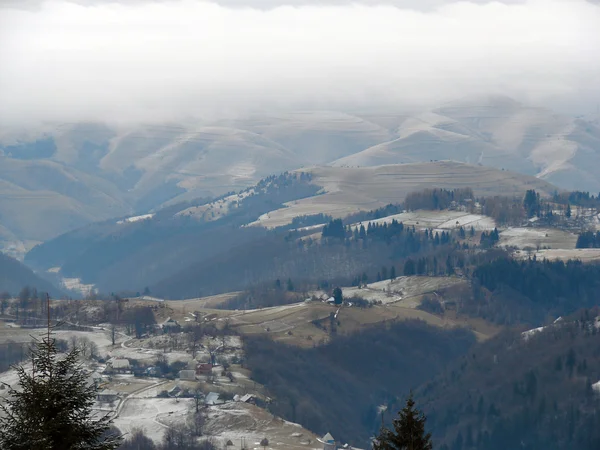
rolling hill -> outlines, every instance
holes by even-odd
[[[314,167],[301,170],[312,174],[312,183],[322,188],[318,195],[286,203],[284,207],[262,215],[253,225],[260,225],[271,228],[288,224],[297,216],[324,213],[338,218],[357,211],[374,209],[388,204],[401,202],[409,192],[432,187],[451,189],[455,188],[470,187],[477,196],[502,195],[506,196],[523,195],[526,190],[533,189],[547,195],[552,194],[557,188],[549,183],[534,177],[492,168],[449,161],[438,162],[388,165],[373,167]]]
[[[478,166],[447,161],[359,168],[315,167],[265,179],[245,191],[195,205],[184,203],[176,205],[152,215],[125,220],[115,220],[89,225],[50,240],[32,249],[26,256],[25,262],[38,270],[55,270],[58,266],[62,277],[81,279],[85,284],[96,284],[102,291],[127,290],[140,291],[148,286],[159,295],[172,298],[206,295],[237,289],[272,278],[275,272],[287,276],[313,277],[315,268],[327,263],[331,270],[327,277],[335,278],[350,265],[359,273],[379,255],[371,254],[349,259],[344,248],[334,249],[325,256],[296,250],[282,237],[287,231],[272,233],[269,229],[290,224],[294,217],[322,213],[342,217],[354,212],[371,210],[392,203],[400,203],[409,192],[429,187],[454,188],[471,187],[477,196],[504,195],[523,195],[527,189],[534,189],[544,195],[551,195],[557,188],[534,177]],[[290,261],[283,267],[277,262],[280,257]]]
[[[484,97],[464,99],[447,104],[431,111],[404,118],[397,128],[395,138],[375,145],[360,152],[336,160],[332,165],[341,166],[364,166],[447,159],[512,170],[539,177],[566,189],[588,190],[594,192],[600,189],[600,175],[593,167],[600,166],[600,128],[595,121],[561,116],[547,109],[528,107],[506,97]]]
[[[499,97],[461,99],[425,112],[352,113],[333,111],[307,111],[283,113],[255,113],[233,119],[145,125],[114,125],[99,123],[60,124],[19,132],[3,130],[0,134],[0,248],[20,258],[35,244],[90,223],[116,217],[144,214],[194,198],[216,196],[250,187],[269,174],[319,165],[360,167],[448,160],[510,170],[545,180],[561,188],[600,191],[600,172],[594,169],[600,166],[600,126],[596,117],[563,117],[545,109],[524,106],[510,99]],[[345,201],[330,188],[330,194],[319,200],[330,202],[322,208],[332,207],[346,211]],[[358,208],[374,203],[369,193],[361,189],[353,192]],[[319,169],[314,175],[327,179],[327,169]],[[399,189],[392,182],[390,192]],[[343,189],[349,185],[341,179]]]

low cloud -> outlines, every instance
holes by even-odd
[[[276,1],[222,0],[217,3],[193,1],[27,1],[16,4],[5,0],[0,7],[0,126],[23,125],[46,121],[71,122],[83,120],[159,121],[238,114],[253,110],[320,109],[398,109],[428,105],[478,93],[503,93],[531,103],[587,112],[600,102],[600,8],[585,0],[519,0],[499,2],[456,2],[436,0],[404,0],[348,2],[332,0],[328,3],[306,0]]]

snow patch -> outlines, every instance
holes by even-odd
[[[154,214],[144,214],[146,215],[141,215],[127,218],[119,221],[117,221],[117,224],[131,223],[152,219],[154,216]]]

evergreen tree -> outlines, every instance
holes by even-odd
[[[333,294],[334,302],[336,305],[339,305],[343,303],[343,294],[341,288],[337,287],[333,290]]]
[[[396,276],[396,271],[395,266],[391,266],[390,271],[390,278],[391,280],[395,280]]]
[[[107,416],[95,418],[92,409],[97,393],[95,385],[87,386],[87,376],[78,363],[78,349],[73,349],[63,358],[59,357],[55,340],[49,336],[36,344],[31,351],[31,361],[33,369],[31,373],[22,366],[16,367],[20,389],[9,388],[8,396],[0,407],[1,414],[0,421],[0,447],[4,450],[73,450],[77,449],[110,450],[118,448],[121,438],[109,432],[111,421]]]
[[[570,218],[572,214],[571,208],[569,203],[568,205],[567,203],[567,207],[565,215],[568,218]]]
[[[416,271],[415,262],[411,259],[407,259],[404,265],[404,268],[403,272],[405,276],[408,276],[415,275]]]
[[[417,409],[411,393],[406,402],[405,406],[398,414],[398,418],[393,420],[393,430],[382,427],[373,446],[374,450],[432,450],[431,434],[425,432],[425,426],[426,418],[422,412]]]

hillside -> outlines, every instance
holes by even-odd
[[[600,391],[592,386],[600,380],[600,368],[597,350],[600,341],[598,309],[582,313],[537,332],[528,334],[506,333],[471,350],[470,354],[433,382],[424,384],[417,392],[418,400],[428,415],[428,427],[433,433],[437,448],[464,450],[497,450],[511,448],[560,450],[565,449],[592,450],[600,447],[600,434],[594,424],[600,420]]]
[[[483,97],[464,99],[446,104],[434,110],[405,118],[396,129],[397,138],[383,142],[352,155],[337,160],[332,164],[340,166],[371,166],[387,164],[446,159],[512,170],[539,177],[566,189],[580,189],[595,192],[600,189],[600,176],[591,168],[600,165],[600,129],[596,123],[582,119],[559,116],[547,109],[529,107],[505,97]]]
[[[130,214],[142,214],[197,197],[217,196],[249,187],[268,175],[315,165],[367,166],[447,160],[511,170],[543,179],[563,189],[600,191],[600,179],[595,167],[599,166],[600,130],[597,119],[561,117],[548,110],[525,106],[506,98],[484,97],[449,103],[431,111],[372,113],[328,111],[304,111],[285,113],[255,113],[233,119],[176,123],[125,125],[98,123],[52,124],[19,132],[4,130],[0,135],[0,248],[20,258],[35,244],[92,222]],[[332,207],[347,211],[344,199],[337,207],[337,198],[330,198],[319,210]],[[358,207],[372,203],[372,198],[357,196]]]
[[[534,177],[492,168],[449,161],[434,162],[390,165],[385,166],[352,168],[348,167],[314,167],[301,170],[312,175],[312,183],[322,188],[322,194],[292,202],[286,203],[286,207],[264,214],[252,225],[259,225],[271,228],[289,224],[294,217],[322,213],[337,217],[342,217],[360,210],[370,210],[391,203],[400,203],[408,193],[426,188],[433,187],[450,189],[468,187],[472,188],[476,196],[491,196],[495,195],[512,196],[521,196],[530,188],[546,195],[552,194],[557,188],[549,183]]]
[[[34,288],[41,292],[47,292],[54,296],[60,295],[63,293],[49,282],[41,278],[28,268],[18,261],[0,252],[0,292],[7,292],[15,297],[23,287],[28,286],[33,289]]]
[[[267,338],[247,338],[245,347],[247,363],[252,372],[252,378],[263,385],[276,397],[271,410],[288,420],[297,422],[321,436],[328,431],[361,448],[367,448],[369,438],[377,431],[380,423],[377,407],[388,400],[402,394],[443,370],[449,362],[465,354],[474,342],[473,337],[465,330],[444,331],[416,322],[393,322],[384,326],[374,327],[348,337],[341,337],[325,346],[307,349],[302,349],[271,341]]]
[[[437,187],[472,187],[476,195],[523,195],[526,190],[534,188],[543,194],[554,192],[556,188],[541,180],[504,171],[450,162],[438,162],[353,169],[324,167],[267,178],[248,190],[213,201],[200,201],[192,206],[188,203],[175,205],[154,215],[90,225],[50,240],[32,249],[26,256],[26,263],[39,270],[59,270],[62,277],[75,278],[109,292],[123,290],[141,291],[148,285],[158,294],[170,298],[195,297],[242,289],[249,285],[273,280],[277,275],[283,278],[312,279],[318,276],[334,279],[362,272],[378,264],[378,260],[408,255],[405,248],[394,250],[382,243],[374,244],[380,251],[332,246],[325,252],[316,247],[305,249],[284,238],[288,230],[278,230],[273,234],[268,228],[289,224],[294,217],[322,212],[339,217],[361,210],[366,211],[391,203],[401,202],[406,194],[435,182]]]

